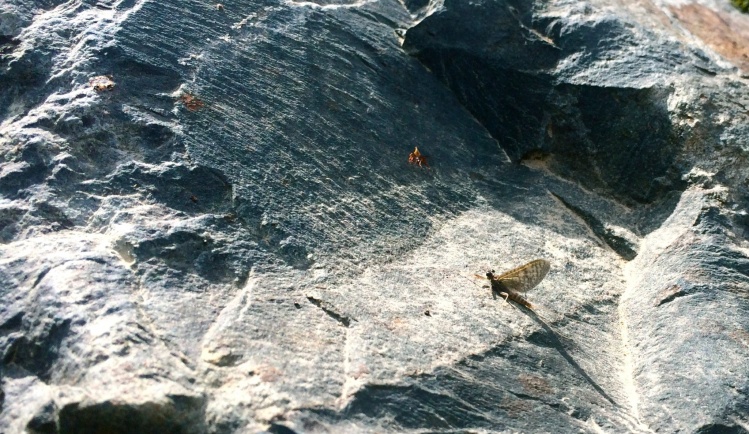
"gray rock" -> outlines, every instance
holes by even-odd
[[[0,4],[0,433],[478,432],[749,432],[746,293],[749,286],[747,243],[747,65],[738,35],[749,33],[749,18],[718,1],[426,1],[238,1],[221,5],[192,1],[37,1]],[[537,307],[531,311],[496,297],[476,275],[509,270],[538,257],[551,261],[551,273],[526,298]],[[415,146],[427,157],[423,167],[407,163]]]

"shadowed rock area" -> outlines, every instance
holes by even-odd
[[[221,4],[188,0],[9,0],[0,6],[0,433],[88,433],[611,432],[749,433],[749,160],[749,86],[744,35],[749,34],[749,16],[718,0],[533,1],[393,0],[237,0]],[[535,311],[504,300],[477,277],[493,269],[499,274],[537,258],[549,260],[552,271],[527,297]],[[416,146],[426,158],[421,166],[407,161]]]

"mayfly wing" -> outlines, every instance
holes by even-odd
[[[525,292],[537,286],[544,278],[550,269],[550,263],[543,259],[538,259],[511,270],[496,277],[499,281],[509,289],[518,292]]]

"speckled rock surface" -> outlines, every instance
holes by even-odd
[[[749,95],[745,40],[749,18],[720,1],[395,1],[153,1],[8,1],[0,9],[0,433],[60,433],[638,432],[749,433],[749,306],[748,179]],[[550,275],[527,296],[537,309],[532,312],[494,295],[475,274],[507,270],[538,257],[551,261]],[[415,146],[426,156],[426,166],[407,163]]]

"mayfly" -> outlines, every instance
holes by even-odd
[[[504,297],[524,306],[529,309],[533,309],[533,305],[524,298],[521,294],[537,286],[544,278],[550,270],[550,263],[543,259],[537,259],[526,264],[496,276],[493,269],[485,274],[491,283],[492,291]]]

